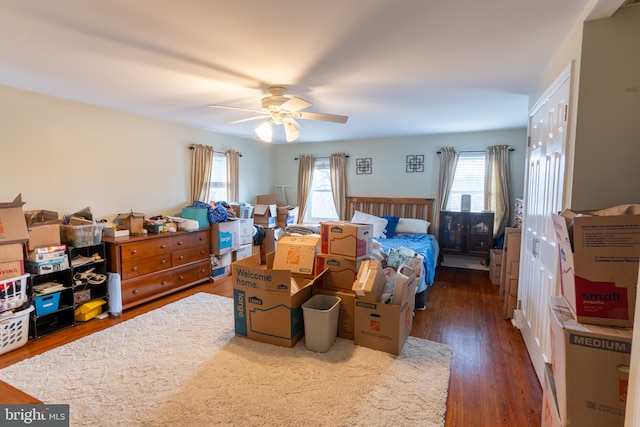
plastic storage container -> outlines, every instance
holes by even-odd
[[[302,304],[305,334],[305,345],[308,350],[319,352],[327,352],[336,340],[337,334],[339,315],[339,309],[341,298],[329,295],[320,294],[312,296],[309,300]]]
[[[59,306],[61,292],[54,292],[56,293],[47,294],[40,296],[34,298],[34,303],[35,307],[36,315],[41,316],[57,311]]]
[[[94,223],[96,224],[78,225],[60,225],[61,235],[61,240],[66,244],[77,248],[95,245],[99,244],[102,239],[102,233],[106,223]]]
[[[30,306],[26,309],[18,312],[10,313],[0,313],[0,355],[23,346],[27,343],[29,334],[29,314],[35,307]]]

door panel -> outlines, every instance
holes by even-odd
[[[543,383],[545,363],[550,361],[549,315],[548,302],[549,296],[558,294],[558,251],[555,240],[551,214],[559,212],[562,208],[562,195],[564,184],[564,178],[566,135],[570,87],[570,73],[568,68],[541,100],[530,116],[529,132],[530,138],[527,159],[527,168],[525,201],[519,282],[519,307],[516,311],[516,324],[520,328],[538,378]]]

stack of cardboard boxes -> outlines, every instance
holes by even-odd
[[[268,254],[265,266],[257,254],[233,263],[235,335],[292,348],[304,334],[302,304],[317,293],[341,298],[337,336],[341,338],[350,339],[356,344],[396,354],[400,352],[412,328],[414,298],[416,287],[415,275],[408,281],[397,299],[390,304],[380,302],[379,296],[386,281],[380,262],[370,260],[373,235],[372,225],[346,222],[329,222],[320,224],[321,235],[295,236],[285,236],[280,239],[274,252]]]
[[[581,213],[566,211],[552,218],[559,249],[562,297],[550,297],[549,306],[550,312],[551,364],[546,368],[543,392],[543,426],[623,426],[624,422],[638,275],[640,251],[640,215],[636,206],[624,206],[601,211]]]

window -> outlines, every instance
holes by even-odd
[[[212,161],[212,174],[209,192],[209,201],[227,201],[228,196],[227,189],[227,168],[226,155],[223,153],[214,153]]]
[[[485,171],[485,152],[461,152],[459,156],[452,187],[446,208],[447,210],[458,211],[461,209],[461,195],[466,194],[471,195],[471,211],[479,211],[484,209]]]
[[[335,208],[331,187],[330,168],[328,158],[316,158],[312,182],[312,187],[308,199],[304,222],[316,223],[324,221],[334,220],[338,220],[338,214]]]

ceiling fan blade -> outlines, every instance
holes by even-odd
[[[280,110],[284,110],[288,112],[296,112],[309,107],[314,104],[310,102],[297,97],[293,97],[281,104],[279,107]]]
[[[301,126],[293,117],[289,116],[283,120],[283,123],[289,123],[293,124],[296,128],[301,128]]]
[[[267,119],[272,117],[269,115],[259,115],[261,116],[256,116],[248,118],[237,120],[226,123],[227,124],[235,124],[249,121],[261,119]]]
[[[298,112],[294,114],[293,113],[292,117],[301,119],[325,121],[339,123],[346,123],[348,119],[348,116],[337,115],[321,113],[309,112]]]
[[[216,108],[226,109],[242,111],[246,111],[251,112],[264,114],[264,111],[260,110],[243,108],[227,106],[212,104],[207,106],[207,107]]]

